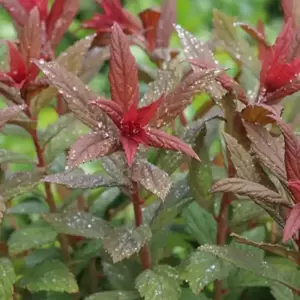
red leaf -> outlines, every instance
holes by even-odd
[[[109,155],[116,151],[118,147],[117,141],[114,137],[108,136],[99,132],[94,132],[82,136],[73,144],[69,152],[67,168],[73,168],[83,163],[93,160],[97,159],[104,156]]]
[[[27,19],[27,14],[23,7],[18,0],[0,0],[0,6],[7,10],[7,11],[16,22],[20,25],[26,24],[25,23]]]
[[[262,61],[264,58],[270,46],[262,43],[258,43],[258,51],[259,59]],[[260,19],[257,24],[257,30],[261,36],[265,39],[265,34],[264,25],[262,21]]]
[[[292,193],[295,199],[295,200],[297,203],[300,202],[300,180],[295,180],[297,181],[289,181],[288,183],[288,187],[289,189]]]
[[[37,7],[40,14],[40,18],[43,19],[45,19],[47,15],[48,5],[48,0],[19,0],[19,2],[26,11],[29,14],[31,10],[35,7]]]
[[[80,5],[80,0],[67,0],[63,1],[59,0],[56,0],[53,5],[47,19],[47,32],[48,40],[50,41],[53,48],[58,44],[67,30],[69,26],[72,22],[79,9]]]
[[[284,14],[284,21],[287,22],[291,18],[293,22],[293,26],[295,30],[297,28],[299,24],[300,8],[299,1],[297,0],[282,0],[281,3]]]
[[[8,49],[9,47],[10,65],[10,70],[9,74],[13,79],[16,83],[20,83],[26,79],[27,73],[26,66],[23,58],[19,52],[16,48],[12,42],[7,41]]]
[[[254,28],[249,25],[245,23],[238,23],[238,25],[254,39],[258,42],[259,45],[263,45],[265,47],[269,47],[269,45],[265,38],[264,32],[263,29],[263,24],[260,20],[257,25],[258,28]]]
[[[117,23],[114,23],[112,31],[112,36],[110,49],[111,49],[110,67],[109,76],[112,100],[118,103],[122,108],[124,112],[128,110],[133,104],[137,105],[139,97],[138,80],[138,76],[136,64],[135,60],[133,56],[130,51],[128,39],[122,31],[120,27]]]
[[[140,13],[139,16],[142,21],[143,26],[145,31],[144,35],[148,43],[148,47],[151,52],[155,49],[156,43],[157,27],[159,19],[160,19],[161,13],[153,9],[149,8]]]
[[[291,127],[280,120],[276,120],[283,134],[285,143],[285,163],[287,174],[287,178],[289,182],[291,181],[295,181],[300,180],[300,146],[297,138],[294,134]]]
[[[293,208],[290,213],[285,225],[283,233],[283,241],[284,243],[288,241],[300,228],[300,203],[297,203]]]
[[[138,113],[136,121],[142,125],[140,126],[144,126],[148,124],[154,116],[159,106],[162,102],[164,98],[164,95],[162,95],[159,99],[152,103],[146,106],[139,108],[137,112]]]
[[[147,135],[148,141],[148,145],[151,146],[158,148],[163,148],[169,150],[178,151],[194,158],[198,160],[200,160],[198,156],[190,146],[186,144],[178,138],[174,136],[169,135],[159,130],[153,128],[149,128],[145,130]]]
[[[128,138],[124,136],[120,136],[120,141],[123,147],[127,160],[129,166],[131,166],[133,162],[135,154],[136,154],[139,144],[139,143],[132,139]]]
[[[176,0],[165,0],[165,1],[162,7],[161,14],[158,24],[157,28],[156,37],[156,48],[168,48],[171,36],[174,30],[173,26],[176,22],[177,17],[176,16]]]

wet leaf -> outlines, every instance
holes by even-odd
[[[50,127],[48,132],[45,137],[50,139],[47,140],[49,141],[45,141],[47,144],[45,148],[45,157],[47,162],[52,162],[57,156],[59,154],[67,149],[81,136],[88,131],[88,128],[78,120],[75,118],[69,118],[69,122],[64,127],[59,120]],[[51,136],[53,132],[54,136]]]
[[[112,291],[100,292],[89,296],[84,300],[104,300],[102,299],[109,300],[132,300],[139,299],[140,297],[139,293],[134,291],[129,291],[126,290],[122,291]]]
[[[107,187],[118,186],[118,184],[110,178],[102,175],[98,175],[86,174],[83,170],[79,169],[74,169],[74,170],[56,174],[46,176],[42,180],[45,182],[60,184],[67,186],[68,188],[85,189],[91,189],[99,187]]]
[[[275,265],[276,264],[269,263],[263,260],[257,255],[252,252],[240,250],[231,246],[204,245],[198,248],[198,251],[213,255],[216,258],[224,262],[230,263],[239,268],[247,270],[252,272],[267,279],[275,281],[285,285],[297,291],[299,290],[299,285],[298,285],[300,273],[297,269],[287,271]]]
[[[73,168],[83,163],[103,157],[109,155],[117,150],[117,141],[115,137],[111,136],[107,133],[96,132],[92,132],[85,135],[80,136],[78,140],[73,144],[69,152],[68,159],[67,168]]]
[[[283,199],[281,195],[274,191],[269,189],[264,186],[260,184],[239,178],[227,178],[221,180],[214,184],[212,188],[212,192],[230,192],[246,196],[253,199],[257,199],[263,202],[277,203],[289,206],[289,202],[285,199]]]
[[[33,201],[28,200],[30,201],[25,201],[15,205],[14,206],[7,209],[7,214],[17,214],[15,215],[21,214],[19,215],[26,214],[39,214],[44,213],[49,211],[49,208],[46,203],[32,200]]]
[[[116,102],[126,111],[134,104],[138,102],[139,97],[138,80],[138,76],[135,58],[131,53],[129,41],[118,24],[114,23],[112,30],[112,34],[110,46],[111,57],[110,58],[110,66],[109,77],[112,100]]]
[[[23,99],[21,98],[20,91],[14,87],[11,87],[1,82],[0,83],[0,95],[1,95],[7,99],[9,101],[10,101],[15,104],[20,104],[24,103]]]
[[[142,297],[146,300],[179,300],[181,291],[180,286],[181,280],[177,271],[172,267],[168,265],[157,265],[151,270],[147,270],[140,274],[136,281],[136,287],[140,293]]]
[[[253,159],[252,158],[249,152],[246,151],[237,141],[237,140],[230,135],[224,132],[223,134],[226,144],[227,148],[229,151],[231,158],[233,164],[236,170],[238,177],[249,180],[250,181],[258,182],[260,181],[260,177],[256,170]]]
[[[0,193],[5,201],[9,200],[20,194],[24,193],[33,189],[35,185],[39,183],[42,176],[42,173],[38,172],[16,172],[8,177],[3,184],[0,185]]]
[[[195,144],[194,150],[198,155],[201,161],[193,159],[189,162],[189,173],[188,177],[189,183],[191,187],[191,191],[194,198],[198,203],[202,207],[210,211],[211,211],[213,204],[213,194],[209,192],[213,182],[212,173],[210,166],[210,161],[208,151],[205,142],[206,128],[205,124],[200,131],[196,139]]]
[[[103,239],[103,245],[105,249],[111,256],[114,263],[118,262],[133,255],[135,253],[139,252],[140,249],[150,240],[151,236],[151,232],[150,228],[146,225],[142,225],[133,229],[123,228],[119,228],[113,229],[109,232],[107,232]]]
[[[284,243],[291,239],[293,235],[297,233],[300,228],[300,224],[299,220],[300,214],[300,204],[298,201],[293,207],[290,213],[287,218],[283,233],[283,241]]]
[[[252,144],[251,147],[257,156],[260,161],[271,171],[272,171],[274,175],[284,182],[288,179],[287,178],[284,161],[284,151],[283,144],[276,138],[271,135],[268,131],[269,130],[257,125],[244,123],[245,127],[247,131],[247,135],[250,140]]]
[[[248,239],[239,235],[232,233],[231,235],[234,239],[236,242],[248,245],[258,248],[259,248],[272,253],[286,258],[296,262],[297,264],[300,260],[300,256],[299,252],[294,251],[282,245],[278,244],[272,244],[260,242],[259,243]]]
[[[59,94],[61,94],[68,106],[71,111],[75,114],[78,119],[88,126],[95,130],[99,130],[99,123],[101,124],[101,128],[105,131],[109,132],[114,129],[112,122],[108,124],[108,120],[106,116],[100,109],[96,109],[95,107],[91,108],[88,106],[88,102],[94,100],[98,98],[97,94],[91,91],[88,87],[84,85],[78,77],[71,73],[61,66],[56,62],[35,61],[35,62],[43,72],[49,80],[53,86],[55,86]]]
[[[300,7],[298,1],[296,0],[282,0],[281,3],[284,14],[284,19],[286,23],[290,17],[292,20],[294,29],[298,28],[299,22],[300,11]]]
[[[22,35],[20,41],[20,52],[23,58],[27,67],[31,65],[31,59],[37,59],[40,57],[41,47],[42,42],[41,39],[41,28],[39,12],[37,6],[31,10],[27,22],[23,28]]]
[[[183,216],[185,220],[188,232],[197,240],[200,245],[205,244],[214,244],[216,239],[217,227],[216,222],[212,214],[208,213],[206,210],[199,206],[199,204],[194,202],[187,207],[183,212]]]
[[[17,278],[11,261],[7,258],[2,257],[1,259],[0,257],[0,295],[1,299],[5,300],[9,300],[13,298],[12,297],[14,291],[13,284],[16,282]]]
[[[139,159],[134,162],[132,166],[130,174],[130,178],[135,181],[138,182],[145,188],[163,200],[165,199],[169,192],[171,187],[171,180],[167,174],[154,165],[144,160]]]
[[[7,163],[33,163],[33,162],[30,158],[23,154],[19,153],[12,152],[6,149],[0,149],[0,164]]]
[[[38,226],[34,225],[34,226],[25,227],[13,232],[8,241],[8,246],[10,255],[16,255],[25,251],[32,249],[40,248],[42,246],[46,244],[55,242],[57,234],[50,226]]]
[[[26,107],[26,105],[16,105],[1,109],[0,110],[0,130],[4,124],[9,121],[16,118]]]
[[[62,213],[44,214],[44,218],[58,233],[62,233],[71,235],[80,236],[93,239],[99,239],[104,237],[107,232],[111,230],[111,225],[107,222],[99,218],[95,217],[88,213],[82,212],[71,211],[67,211]]]
[[[26,22],[27,17],[28,17],[26,12],[18,0],[1,0],[1,4],[7,11],[12,17],[12,18],[18,22],[18,23],[23,24]]]
[[[49,260],[44,262],[26,270],[23,276],[19,282],[19,285],[27,289],[31,292],[48,291],[65,292],[70,293],[74,293],[78,292],[78,287],[74,276],[62,262],[57,260]]]
[[[229,262],[221,260],[216,257],[212,254],[201,251],[197,251],[191,254],[187,260],[183,262],[179,269],[181,279],[187,281],[189,285],[193,292],[198,295],[205,286],[217,279],[221,280],[227,278],[230,272],[235,268],[234,265]],[[198,248],[201,250],[202,247]]]

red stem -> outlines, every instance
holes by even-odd
[[[142,208],[143,201],[140,197],[139,192],[139,187],[137,182],[132,181],[132,187],[131,196],[133,204],[134,210],[136,227],[140,227],[143,223],[143,219]],[[151,268],[151,259],[149,250],[146,244],[140,251],[139,255],[140,255],[141,264],[145,270]]]

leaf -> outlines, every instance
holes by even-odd
[[[88,213],[82,212],[65,211],[67,212],[59,213],[45,214],[44,219],[59,233],[67,234],[71,235],[80,236],[93,239],[99,239],[104,237],[107,232],[111,230],[111,225],[107,222],[99,218],[95,217]]]
[[[0,164],[9,163],[29,163],[29,162],[33,163],[33,161],[25,155],[24,154],[12,152],[6,149],[0,149]]]
[[[180,300],[209,300],[204,293],[202,293],[199,295],[195,295],[192,291],[191,289],[187,288],[182,288],[181,291],[181,296]]]
[[[5,182],[0,185],[0,195],[2,195],[4,201],[10,200],[11,199],[20,194],[30,191],[33,187],[39,183],[42,176],[42,173],[38,172],[16,172],[8,177],[5,181]]]
[[[21,25],[22,25],[26,22],[27,16],[27,14],[23,7],[18,0],[0,0],[0,3],[5,9],[12,17],[15,20]]]
[[[229,262],[221,260],[216,257],[210,253],[199,251],[195,251],[197,252],[192,253],[186,261],[184,261],[179,270],[181,279],[187,281],[189,285],[193,292],[198,295],[204,287],[213,281],[219,279],[219,280],[227,278],[229,274],[235,267]],[[199,250],[203,249],[200,246]],[[202,246],[205,247],[210,247],[208,246]]]
[[[101,134],[101,132],[93,132],[88,134],[80,136],[78,140],[73,144],[69,152],[67,166],[67,168],[73,168],[83,163],[100,158],[101,157],[109,155],[117,150],[117,141],[115,137],[111,136],[107,133]]]
[[[258,243],[241,236],[234,233],[230,234],[234,239],[236,242],[259,248],[272,253],[286,258],[296,262],[297,264],[300,260],[300,256],[299,252],[294,251],[279,244],[272,244],[260,242]]]
[[[88,126],[95,130],[99,130],[99,123],[103,131],[110,132],[115,128],[111,122],[109,122],[107,116],[99,109],[94,108],[96,107],[90,108],[88,105],[89,102],[98,98],[97,94],[91,91],[88,87],[84,85],[78,77],[71,73],[61,66],[56,62],[46,62],[41,60],[35,62],[38,66],[41,69],[53,86],[55,86],[59,93],[63,97],[67,104],[70,110],[75,114],[78,119]]]
[[[20,286],[21,286],[27,289],[31,292],[47,291],[60,292],[74,293],[78,292],[78,287],[74,276],[62,262],[57,260],[49,260],[44,262],[26,270],[23,276],[19,282]]]
[[[269,170],[273,172],[274,175],[284,182],[286,182],[287,178],[284,161],[284,151],[283,146],[278,139],[274,138],[268,131],[268,130],[260,126],[248,123],[244,123],[247,133],[248,138],[250,139],[252,144],[251,147],[259,159]]]
[[[224,132],[223,131],[223,135],[226,143],[227,149],[228,149],[231,156],[231,159],[234,166],[236,170],[238,177],[251,181],[258,182],[260,182],[260,177],[258,173],[256,171],[253,160],[251,156],[237,141],[237,140],[230,135]]]
[[[157,265],[151,270],[147,270],[141,273],[136,280],[136,287],[140,293],[142,297],[146,300],[179,300],[181,291],[180,286],[181,281],[178,273],[174,268],[168,265]]]
[[[184,78],[182,82],[173,89],[165,96],[163,101],[159,107],[153,119],[151,120],[150,125],[158,128],[163,126],[177,117],[179,113],[185,109],[192,102],[192,98],[198,93],[205,90],[205,87],[210,84],[213,79],[218,75],[219,75],[221,71],[214,69],[209,69],[209,70],[194,72]]]
[[[9,101],[10,101],[15,104],[21,104],[24,102],[22,98],[21,99],[20,91],[14,87],[11,87],[1,82],[0,83],[0,95],[4,97]],[[1,111],[0,109],[0,113],[1,115]]]
[[[36,5],[30,12],[27,22],[24,27],[22,33],[20,41],[20,52],[28,69],[31,64],[31,59],[38,59],[40,56],[42,42],[41,39],[41,28],[39,12]]]
[[[211,190],[213,192],[230,192],[246,196],[250,198],[257,199],[263,202],[266,201],[266,202],[282,204],[288,206],[290,205],[287,200],[283,199],[281,195],[274,191],[269,189],[264,186],[257,183],[246,180],[239,178],[227,178],[221,180],[214,184]]]
[[[133,229],[121,228],[113,229],[104,236],[103,241],[103,245],[105,249],[111,256],[114,263],[118,262],[133,255],[135,253],[139,252],[140,249],[150,240],[151,236],[151,232],[150,228],[146,225],[142,225]]]
[[[282,0],[281,3],[284,14],[284,19],[286,23],[290,17],[291,18],[293,22],[293,26],[295,30],[299,24],[300,7],[298,1],[296,0]]]
[[[118,184],[108,177],[105,177],[101,175],[97,175],[85,174],[85,172],[80,169],[76,169],[74,170],[65,172],[46,176],[43,179],[44,182],[48,182],[53,183],[65,185],[69,188],[86,189],[91,189],[99,187],[107,187],[118,186]]]
[[[102,262],[103,271],[112,289],[117,290],[134,290],[135,288],[134,282],[136,277],[141,273],[141,266],[138,261],[132,260],[124,260],[114,264],[110,264],[103,261]]]
[[[184,210],[183,215],[187,228],[188,232],[197,240],[200,245],[205,244],[214,244],[216,239],[217,227],[216,222],[212,215],[202,208],[199,204],[195,202],[191,204]]]
[[[256,75],[258,71],[258,62],[257,58],[253,55],[253,51],[251,51],[251,48],[247,42],[238,38],[236,27],[236,18],[226,15],[214,8],[213,12],[213,16],[214,34],[217,40],[216,42],[228,52],[234,59],[238,61],[243,65],[250,69]]]
[[[134,300],[140,298],[140,294],[134,291],[128,291],[124,290],[126,291],[112,291],[100,292],[89,296],[84,300],[104,300],[102,299],[109,300]]]
[[[253,252],[245,251],[229,246],[204,245],[198,248],[198,251],[213,255],[214,256],[224,262],[230,263],[239,268],[247,270],[264,277],[269,280],[281,283],[297,291],[299,290],[299,280],[300,272],[295,268],[292,273],[291,269],[287,271],[281,269],[275,265],[267,262],[263,260],[257,255],[253,254]]]
[[[50,248],[44,248],[35,250],[28,254],[24,260],[24,265],[29,268],[41,264],[42,262],[51,260],[56,259],[60,259],[61,255],[61,253],[60,249],[54,246]]]
[[[10,255],[16,255],[28,250],[38,248],[46,244],[55,242],[57,234],[50,226],[39,226],[33,225],[35,226],[25,227],[13,232],[8,241],[8,246]]]
[[[9,300],[12,299],[12,296],[14,292],[13,284],[16,282],[17,278],[11,261],[7,258],[1,257],[0,260],[0,295],[1,299],[5,300]]]
[[[208,150],[205,144],[206,126],[204,125],[200,130],[200,132],[197,136],[194,149],[197,154],[199,155],[200,161],[194,159],[190,160],[189,165],[189,169],[188,178],[191,189],[192,194],[195,200],[202,207],[210,211],[211,211],[213,204],[213,194],[209,192],[209,190],[213,183],[212,172],[210,166],[209,167],[210,162]]]
[[[26,107],[26,105],[15,105],[2,109],[0,109],[0,130],[4,124],[9,121],[17,117]]]
[[[169,192],[172,184],[170,179],[168,175],[163,171],[154,165],[144,160],[138,159],[140,160],[135,160],[132,166],[130,174],[130,178],[134,181],[138,182],[144,187],[151,192],[156,195],[163,200],[165,199]]]
[[[1,224],[4,217],[5,211],[6,211],[6,207],[3,200],[2,196],[0,194],[0,224]]]
[[[112,30],[112,34],[110,48],[111,57],[110,58],[110,66],[109,77],[112,100],[118,103],[123,109],[123,111],[127,111],[133,105],[138,103],[139,94],[138,83],[138,76],[136,64],[135,59],[130,51],[130,45],[128,39],[118,24],[114,23]]]
[[[7,209],[7,214],[17,214],[15,215],[21,214],[19,215],[26,214],[39,214],[44,213],[49,211],[49,208],[46,203],[39,201],[30,200],[28,201],[29,200],[22,202],[11,207]]]
[[[67,70],[69,72],[75,75],[79,75],[83,69],[86,56],[95,35],[92,35],[78,41],[73,45],[71,46],[65,51],[60,54],[56,60],[56,63]],[[50,87],[41,91],[38,96],[32,99],[31,108],[32,113],[35,115],[53,99],[57,94],[55,87]]]
[[[169,48],[170,39],[174,29],[172,25],[176,23],[176,0],[165,0],[162,6],[160,18],[157,25],[156,34],[156,42],[155,44],[156,48],[160,48],[165,49]]]
[[[300,224],[299,220],[300,214],[300,204],[299,202],[295,204],[290,213],[288,217],[284,228],[283,235],[283,242],[287,242],[300,228]]]

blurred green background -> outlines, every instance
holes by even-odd
[[[216,8],[229,15],[237,16],[239,21],[248,23],[254,27],[260,18],[266,25],[266,30],[269,41],[273,41],[280,29],[282,22],[282,16],[280,0],[244,0],[240,1],[232,0],[177,0],[177,22],[186,29],[196,35],[199,39],[204,40],[209,39],[212,28],[212,9]],[[58,48],[58,53],[65,50],[68,46],[89,33],[89,31],[79,30],[82,19],[83,20],[89,19],[96,11],[101,12],[100,8],[94,0],[82,0],[80,10],[76,18]],[[9,125],[0,137],[0,147],[9,149],[15,152],[21,152],[31,157],[35,157],[34,148],[31,139],[26,136],[26,132]],[[2,7],[0,9],[0,39],[5,39],[14,40],[17,36],[10,18]],[[108,95],[109,91],[109,87],[107,78],[108,66],[106,63],[99,73],[90,83],[90,87],[97,92],[103,95]],[[159,0],[123,0],[123,5],[134,14],[137,14],[141,11],[149,7],[158,6],[163,2]],[[47,107],[40,112],[38,119],[39,129],[44,129],[50,124],[56,121],[58,117],[53,107]],[[138,62],[144,65],[148,65],[154,67],[144,53],[138,49],[133,49],[134,54]],[[174,33],[172,40],[172,47],[180,47],[179,40]],[[25,166],[19,165],[15,167],[24,170]],[[0,100],[0,107],[5,104]],[[141,84],[141,91],[143,89]]]

